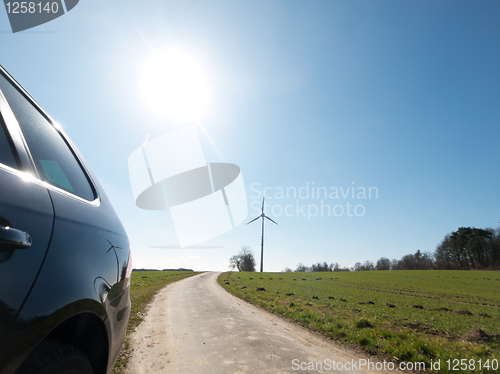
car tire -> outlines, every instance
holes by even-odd
[[[83,351],[71,346],[51,343],[52,344],[43,344],[36,349],[23,364],[16,374],[93,374],[93,370],[90,362]]]

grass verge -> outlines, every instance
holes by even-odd
[[[127,328],[127,336],[114,367],[112,374],[124,374],[130,355],[130,334],[136,331],[136,329],[144,319],[146,308],[158,291],[171,283],[195,275],[200,274],[200,272],[164,271],[132,271],[130,294],[131,304],[131,312],[129,322]]]
[[[234,295],[342,343],[394,362],[424,362],[427,366],[440,360],[440,373],[497,373],[500,359],[500,273],[476,271],[374,271],[370,272],[331,273],[223,273],[218,279],[219,284]],[[455,364],[456,360],[467,359],[467,369]]]

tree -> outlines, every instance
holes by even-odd
[[[465,270],[481,268],[495,268],[500,266],[500,253],[499,238],[493,229],[486,229],[486,230],[468,227],[461,227],[456,231],[451,233],[446,236],[436,250],[435,255],[436,264],[439,269],[458,269]]]
[[[365,262],[362,267],[362,270],[365,271],[371,271],[375,270],[375,265],[370,261],[365,261]]]
[[[255,259],[252,251],[250,247],[243,246],[239,254],[235,255],[230,258],[230,265],[229,265],[231,269],[237,268],[239,272],[246,271],[251,272],[255,272]]]
[[[382,257],[377,261],[376,268],[378,270],[390,270],[391,266],[391,262],[388,258]]]
[[[306,272],[310,270],[308,267],[301,263],[299,263],[296,268],[295,272]]]
[[[428,252],[423,253],[419,250],[414,254],[409,254],[404,256],[399,260],[393,259],[391,265],[391,270],[431,270],[437,267],[432,254]],[[377,264],[378,267],[378,261]]]
[[[434,260],[434,256],[429,252],[424,252],[418,258],[417,269],[420,270],[431,270],[436,268],[436,265]],[[416,257],[418,253],[420,253],[419,249],[415,255]]]
[[[394,258],[391,262],[391,269],[394,270],[400,270],[399,267],[399,260],[395,259]]]
[[[354,267],[354,271],[371,271],[375,270],[375,265],[370,261],[364,261],[366,262],[362,264],[359,262],[355,263]]]
[[[311,267],[311,271],[314,272],[325,272],[332,271],[332,268],[325,262],[322,263],[322,264],[318,262],[317,264],[313,264]]]

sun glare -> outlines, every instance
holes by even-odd
[[[142,96],[146,102],[154,111],[163,116],[175,120],[199,120],[201,116],[206,111],[208,102],[208,92],[206,79],[202,68],[198,62],[189,56],[177,50],[172,49],[153,54],[143,68],[139,85]]]

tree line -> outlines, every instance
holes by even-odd
[[[463,227],[447,235],[438,246],[434,253],[417,251],[416,253],[406,255],[399,259],[390,260],[383,256],[375,263],[370,261],[358,262],[353,267],[342,267],[337,263],[328,264],[327,262],[313,264],[309,267],[299,263],[294,271],[286,267],[285,271],[306,272],[368,271],[379,270],[430,270],[434,269],[449,270],[500,269],[500,226],[497,230],[489,229],[480,229],[468,227]]]

